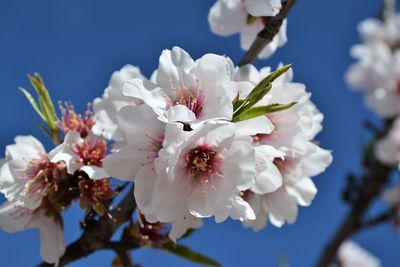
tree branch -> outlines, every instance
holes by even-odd
[[[272,41],[274,37],[279,31],[283,21],[287,16],[289,12],[296,2],[298,0],[288,0],[284,2],[282,7],[280,11],[276,16],[272,17],[263,17],[265,26],[264,29],[259,32],[256,38],[250,48],[241,60],[238,66],[242,66],[250,63],[255,60],[267,44],[268,44]]]
[[[326,267],[330,265],[336,256],[337,251],[342,242],[351,236],[356,232],[368,226],[376,225],[384,220],[380,218],[376,218],[372,221],[363,224],[362,220],[370,205],[380,194],[384,184],[386,183],[389,178],[392,167],[385,165],[377,160],[373,154],[365,154],[363,162],[364,166],[364,170],[362,176],[362,186],[360,187],[360,191],[357,197],[353,202],[352,207],[350,211],[333,237],[326,247],[324,251],[316,265],[319,267]],[[387,133],[390,129],[393,123],[394,119],[388,119],[385,124],[383,131],[375,136],[374,141],[375,142]]]
[[[359,226],[358,231],[362,230],[379,225],[379,224],[388,222],[392,220],[395,214],[395,210],[392,208],[366,221]]]
[[[65,253],[60,260],[60,266],[62,266],[79,259],[85,257],[98,250],[107,249],[112,249],[110,246],[110,240],[117,229],[124,223],[130,220],[136,207],[133,191],[133,185],[125,197],[111,213],[111,218],[104,216],[97,221],[92,222],[85,229],[81,237],[68,246]],[[43,263],[37,266],[41,267],[52,266],[51,264]]]

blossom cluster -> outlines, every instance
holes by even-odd
[[[393,15],[384,22],[377,19],[368,19],[360,23],[358,27],[363,43],[354,45],[351,50],[351,55],[358,61],[350,67],[346,76],[347,81],[353,87],[361,90],[367,93],[365,97],[367,105],[381,116],[386,118],[396,116],[400,114],[400,52],[399,48],[400,40],[400,15]]]
[[[63,235],[61,212],[68,208],[74,201],[79,200],[81,207],[85,209],[87,213],[93,211],[100,215],[104,215],[107,211],[109,202],[114,196],[114,192],[109,185],[108,175],[102,170],[102,161],[106,154],[106,143],[103,138],[94,136],[91,131],[94,121],[88,110],[84,117],[77,115],[71,105],[67,104],[64,108],[60,104],[62,117],[58,123],[60,128],[65,134],[64,141],[47,154],[43,146],[34,136],[16,136],[14,144],[8,145],[5,153],[6,157],[1,164],[0,173],[0,192],[6,197],[7,202],[0,206],[0,226],[4,231],[12,233],[30,228],[39,228],[41,243],[41,254],[44,261],[56,264],[65,251],[65,247]]]
[[[272,17],[278,14],[282,6],[281,0],[217,0],[210,10],[208,17],[208,19],[211,31],[216,34],[222,36],[227,36],[240,33],[240,44],[243,50],[248,50],[256,38],[258,33],[268,24],[266,17]],[[263,49],[258,56],[260,58],[267,58],[273,54],[276,50],[287,42],[286,30],[287,26],[287,20],[285,19],[282,23],[278,32],[268,44]]]
[[[104,168],[110,176],[126,181],[135,181],[135,198],[140,212],[148,222],[170,223],[172,227],[169,236],[174,240],[182,236],[188,229],[201,227],[201,218],[214,217],[216,222],[221,222],[230,217],[258,230],[265,226],[268,216],[274,225],[281,226],[285,221],[292,223],[296,220],[298,205],[305,206],[310,204],[317,190],[310,177],[321,173],[331,163],[331,154],[314,143],[313,138],[321,129],[322,115],[310,100],[310,95],[303,84],[293,83],[291,70],[281,75],[262,94],[252,111],[260,111],[266,108],[283,107],[281,111],[258,116],[251,116],[250,112],[241,113],[265,77],[278,76],[267,67],[259,71],[252,65],[235,68],[229,58],[213,54],[207,54],[195,61],[181,48],[175,47],[171,50],[164,50],[160,58],[159,65],[149,81],[142,77],[137,68],[126,66],[114,75],[102,98],[94,101],[95,116],[100,123],[95,127],[104,137],[115,141],[114,151],[104,159]],[[120,83],[115,87],[114,79]]]
[[[376,19],[366,19],[359,24],[358,29],[361,35],[363,42],[352,47],[351,51],[351,55],[358,60],[349,69],[346,76],[347,81],[353,87],[365,91],[367,105],[379,115],[384,118],[389,122],[393,122],[387,134],[378,140],[374,146],[374,153],[377,159],[384,164],[391,167],[400,169],[400,49],[400,15],[394,14],[383,21]],[[395,223],[398,224],[400,216],[400,193],[398,185],[383,193],[383,199],[396,210]]]

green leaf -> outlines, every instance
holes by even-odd
[[[271,83],[274,81],[283,74],[287,72],[291,67],[291,64],[287,65],[286,65],[279,69],[273,72],[259,82],[255,87],[249,94],[247,97],[247,99],[249,99],[253,97],[253,95],[260,91],[266,90],[266,89],[269,85]]]
[[[193,251],[189,248],[183,245],[177,244],[171,241],[169,241],[169,242],[163,245],[162,248],[169,252],[174,254],[178,256],[197,263],[210,266],[217,266],[215,267],[221,266],[219,263],[212,259],[208,257]]]
[[[287,65],[273,72],[259,82],[254,88],[248,95],[245,99],[238,99],[235,101],[233,106],[234,110],[233,119],[232,121],[236,121],[238,117],[242,115],[247,112],[260,101],[262,100],[267,93],[271,90],[272,86],[272,82],[276,80],[279,77],[290,69],[292,65]]]
[[[43,126],[39,127],[53,139],[54,143],[59,144],[61,140],[59,132],[57,125],[58,118],[52,101],[48,91],[45,86],[43,80],[39,74],[35,73],[34,75],[28,75],[28,78],[32,86],[36,92],[38,101],[36,102],[32,96],[26,89],[20,88],[42,120],[46,123],[48,129],[45,131]]]
[[[286,110],[294,106],[297,102],[292,102],[294,103],[286,104],[280,104],[276,103],[265,106],[261,106],[252,108],[248,110],[248,111],[237,116],[233,119],[233,122],[237,122],[246,120],[261,116],[270,114],[272,113],[281,111]]]
[[[39,116],[45,121],[45,118],[36,102],[30,93],[25,89],[21,87],[19,87],[19,89],[25,96],[30,103],[31,105]]]
[[[50,130],[46,128],[46,127],[37,123],[38,124],[36,124],[38,128],[50,138],[52,138]]]
[[[184,239],[190,237],[196,230],[197,229],[189,228],[183,235],[180,239]]]

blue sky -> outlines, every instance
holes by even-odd
[[[230,56],[237,64],[244,52],[240,49],[238,36],[224,38],[211,34],[207,21],[207,14],[214,0],[121,1],[88,1],[76,0],[62,1],[0,0],[0,91],[2,122],[0,126],[0,149],[12,143],[14,136],[32,134],[45,143],[50,150],[51,144],[35,126],[39,119],[17,89],[18,85],[28,87],[26,74],[36,72],[42,74],[55,100],[70,100],[82,112],[86,103],[101,95],[108,82],[111,73],[128,63],[139,66],[148,77],[157,66],[161,50],[179,45],[196,58],[210,52]],[[305,83],[312,94],[312,99],[325,115],[324,128],[318,139],[323,147],[333,150],[334,162],[326,172],[315,179],[319,192],[311,207],[301,209],[296,224],[279,229],[271,226],[256,234],[233,221],[217,224],[208,220],[204,228],[184,242],[192,248],[216,259],[225,266],[276,266],[279,258],[286,257],[292,267],[310,266],[315,262],[325,243],[335,230],[347,211],[347,206],[341,201],[340,196],[347,172],[360,170],[360,146],[368,137],[361,123],[367,119],[379,122],[378,118],[364,107],[361,95],[350,91],[343,80],[344,73],[352,61],[349,55],[349,47],[359,41],[355,25],[361,20],[378,14],[382,2],[378,0],[347,0],[327,1],[310,0],[298,2],[289,17],[288,30],[289,42],[270,59],[257,61],[256,66],[277,66],[278,62],[293,63],[295,81]],[[34,230],[11,235],[0,232],[0,259],[3,266],[32,266],[40,261],[38,236]],[[354,236],[356,240],[382,260],[384,266],[396,266],[400,259],[400,236],[398,231],[387,225],[383,225]],[[145,266],[192,266],[190,263],[163,252],[143,249],[133,252],[134,261]],[[82,212],[74,206],[65,216],[66,228],[65,235],[68,243],[78,237],[80,232],[77,225]],[[100,252],[70,266],[108,266],[113,256],[113,252]],[[379,202],[371,212],[377,212],[383,205]]]

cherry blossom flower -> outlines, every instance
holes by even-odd
[[[53,263],[57,262],[60,256],[64,253],[65,249],[60,221],[50,213],[46,217],[45,212],[51,211],[51,208],[43,204],[44,200],[48,195],[49,191],[58,191],[58,181],[66,178],[65,165],[63,162],[51,162],[53,153],[46,154],[42,144],[38,140],[31,136],[16,136],[15,143],[6,147],[6,158],[2,164],[0,170],[0,192],[6,196],[7,202],[0,206],[0,226],[4,231],[12,233],[29,228],[38,228],[40,233],[41,241],[41,255],[46,262]]]
[[[225,57],[212,54],[207,54],[195,61],[190,56],[187,52],[177,46],[170,50],[164,50],[160,57],[159,66],[155,74],[155,83],[150,82],[142,79],[132,79],[123,86],[123,94],[128,97],[136,98],[152,108],[159,115],[159,119],[165,122],[181,122],[192,123],[193,125],[213,120],[231,120],[233,111],[232,105],[232,101],[235,95],[235,83],[231,79],[231,74],[233,70],[233,65],[230,59]]]
[[[107,178],[108,174],[103,170],[102,163],[107,151],[105,140],[91,135],[85,138],[81,138],[80,134],[75,131],[69,131],[65,137],[64,142],[53,150],[54,156],[51,161],[54,162],[65,161],[68,173],[72,175],[78,170],[80,170],[86,173],[90,179],[98,179]]]
[[[339,248],[337,256],[341,267],[378,267],[382,265],[378,258],[366,251],[356,243],[352,241],[344,241]]]
[[[100,98],[96,98],[93,102],[93,108],[95,112],[95,120],[96,122],[93,128],[93,133],[97,135],[103,135],[103,137],[109,140],[119,141],[123,141],[120,133],[117,128],[117,113],[122,106],[129,105],[136,105],[138,104],[137,100],[130,98],[132,97],[124,96],[121,91],[123,84],[127,81],[134,78],[145,79],[138,68],[131,65],[125,65],[122,69],[113,73],[108,86],[105,90],[103,96]]]
[[[230,216],[236,219],[256,219],[249,205],[238,196],[240,192],[248,189],[254,184],[255,168],[255,154],[249,138],[235,137],[236,125],[231,124],[206,124],[196,131],[188,132],[185,139],[182,143],[171,135],[165,135],[165,147],[156,161],[157,176],[153,193],[153,212],[159,221],[172,221],[190,212],[194,217],[202,218],[214,216],[217,223],[221,222]],[[179,149],[175,148],[179,143]]]
[[[54,151],[47,154],[42,144],[35,138],[31,136],[16,136],[15,143],[6,147],[6,158],[0,169],[0,193],[4,194],[9,201],[19,201],[23,203],[25,207],[33,210],[40,206],[42,200],[50,188],[57,189],[57,181],[64,178],[63,170],[65,169],[64,163],[53,162]]]
[[[240,33],[240,40],[241,46],[244,50],[248,50],[258,34],[265,26],[263,17],[270,16],[275,16],[279,11],[281,7],[281,1],[277,0],[248,0],[244,1],[238,0],[219,0],[211,7],[208,17],[209,24],[212,32],[222,36],[228,36],[236,33]],[[272,55],[277,49],[279,47],[283,46],[287,41],[286,33],[287,21],[284,20],[279,31],[272,40],[261,52],[258,56],[260,58],[266,58]]]

